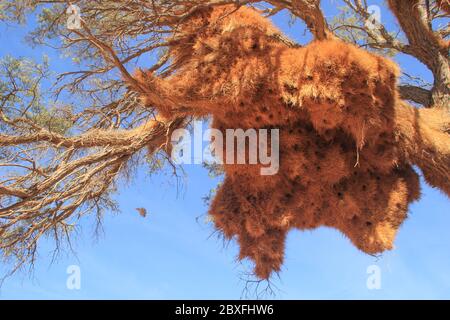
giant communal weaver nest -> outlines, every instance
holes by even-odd
[[[212,127],[223,131],[228,128],[280,128],[280,169],[276,176],[262,176],[258,165],[224,165],[225,179],[212,202],[209,212],[214,219],[215,227],[228,238],[236,238],[240,247],[239,259],[250,258],[255,264],[255,275],[267,279],[273,271],[279,271],[283,261],[286,235],[291,228],[303,230],[326,226],[340,230],[362,251],[372,254],[391,249],[398,229],[407,216],[409,204],[420,197],[419,178],[412,165],[420,167],[428,183],[450,195],[449,168],[450,164],[449,113],[445,108],[425,109],[414,108],[399,98],[397,87],[399,68],[389,60],[338,40],[314,41],[304,47],[294,47],[285,41],[280,31],[253,9],[243,7],[224,6],[200,10],[184,21],[173,36],[178,39],[171,48],[173,72],[167,78],[138,70],[136,77],[140,83],[158,92],[158,98],[147,96],[142,99],[157,109],[161,117],[170,118],[188,106],[195,117],[212,117]]]

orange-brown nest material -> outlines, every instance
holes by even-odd
[[[240,246],[240,259],[249,258],[254,261],[256,276],[266,278],[280,270],[283,260],[286,235],[292,227],[303,230],[326,226],[340,230],[362,251],[372,254],[391,249],[398,229],[407,216],[408,205],[420,196],[419,178],[411,165],[416,164],[422,169],[428,182],[450,195],[449,168],[450,150],[449,135],[441,128],[450,124],[450,116],[443,110],[415,109],[400,100],[396,87],[399,68],[389,60],[338,40],[315,41],[304,47],[290,47],[279,31],[255,10],[243,7],[224,6],[199,12],[184,23],[174,35],[181,40],[171,48],[174,72],[166,79],[138,71],[137,78],[160,95],[158,99],[150,96],[144,98],[166,118],[183,112],[198,116],[213,116],[212,127],[223,131],[228,128],[280,128],[280,170],[275,176],[261,176],[257,165],[224,165],[226,176],[212,203],[209,213],[214,219],[215,226],[228,238],[236,238]]]

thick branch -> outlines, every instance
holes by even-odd
[[[0,134],[0,146],[14,146],[26,144],[47,142],[58,148],[60,147],[77,149],[112,146],[114,147],[129,146],[138,138],[155,129],[158,124],[163,126],[165,122],[151,121],[150,122],[140,126],[132,130],[108,130],[94,129],[80,135],[72,137],[67,137],[47,130],[43,128],[39,131],[34,133],[14,136]]]
[[[448,108],[450,104],[450,68],[448,54],[448,44],[440,38],[440,36],[431,30],[427,13],[426,6],[423,0],[389,0],[389,4],[398,21],[409,41],[409,52],[427,66],[432,72],[434,76],[434,87],[432,91],[432,99],[433,105]]]
[[[293,0],[290,10],[292,11],[292,13],[299,17],[305,22],[309,29],[317,40],[321,40],[333,38],[334,36],[328,27],[327,22],[320,7],[320,0]]]
[[[396,109],[395,120],[396,124],[399,147],[404,153],[405,160],[418,166],[422,171],[426,180],[429,184],[442,190],[450,197],[450,114],[445,110],[441,108],[415,108],[405,103],[401,103]]]
[[[421,105],[426,106],[430,106],[432,100],[431,97],[431,92],[428,90],[420,87],[409,85],[402,85],[398,87],[402,99],[412,101]]]
[[[29,195],[25,190],[15,189],[7,187],[1,186],[0,187],[0,195],[15,196],[15,197],[24,198],[28,197]]]

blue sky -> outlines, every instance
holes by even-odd
[[[201,165],[185,165],[186,176],[177,182],[168,171],[149,177],[143,169],[131,185],[122,185],[117,197],[122,212],[118,214],[106,213],[103,224],[104,232],[97,241],[93,236],[94,217],[87,217],[82,222],[82,231],[74,242],[76,254],[64,253],[51,264],[51,243],[43,242],[33,275],[19,273],[7,279],[0,291],[0,299],[240,299],[246,282],[240,278],[250,269],[250,264],[236,262],[237,247],[234,241],[226,245],[214,235],[212,226],[203,221],[207,208],[202,199],[217,183],[219,179],[211,179]],[[450,298],[450,234],[448,230],[450,223],[450,202],[442,193],[423,184],[422,199],[411,206],[409,216],[398,233],[395,249],[377,258],[361,253],[338,231],[326,227],[307,232],[291,231],[287,241],[286,259],[280,277],[272,280],[276,288],[274,298],[285,299],[437,299]],[[43,48],[30,49],[21,41],[24,34],[23,27],[2,27],[0,29],[0,57],[6,54],[39,58],[45,53],[50,56],[53,70],[63,71],[66,65],[58,55]],[[286,25],[287,15],[281,15],[275,18],[277,25],[296,40],[304,42],[309,38],[303,35],[301,22],[290,28]],[[396,60],[412,74],[421,75],[430,81],[430,74],[420,63],[411,58],[399,56]],[[81,272],[81,290],[69,290],[66,285],[67,269],[71,265],[79,265]],[[368,278],[367,267],[377,265],[381,271],[381,289],[369,290],[366,284]],[[146,218],[139,217],[136,207],[145,207],[149,213]],[[393,18],[383,11],[382,20],[390,25]],[[327,14],[332,15],[334,11],[328,1],[324,1]],[[0,266],[0,272],[5,270],[5,266]]]

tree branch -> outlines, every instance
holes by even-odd
[[[450,113],[440,108],[415,108],[402,101],[396,108],[395,116],[397,140],[399,144],[399,148],[404,152],[404,156],[407,161],[418,166],[422,171],[427,182],[431,185],[440,189],[450,197]]]
[[[432,102],[431,91],[428,90],[420,87],[409,85],[400,85],[398,88],[402,99],[412,101],[426,107],[430,106]]]
[[[450,106],[450,69],[448,53],[448,44],[436,33],[430,28],[425,2],[422,0],[388,0],[389,4],[400,25],[409,41],[409,52],[427,66],[432,72],[434,76],[434,86],[432,90],[432,105],[447,108]]]
[[[320,7],[320,0],[292,0],[292,3],[288,7],[294,15],[298,16],[304,21],[316,40],[322,40],[335,38],[332,32],[329,28],[326,20]]]

